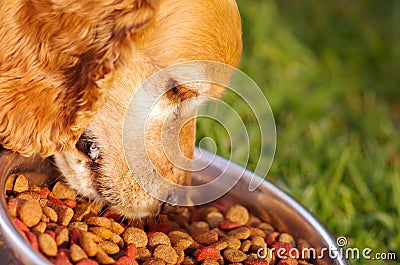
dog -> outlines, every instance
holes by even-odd
[[[80,194],[98,203],[107,205],[128,219],[137,219],[157,214],[162,203],[142,189],[134,178],[138,176],[148,176],[149,182],[156,173],[154,168],[172,183],[189,184],[190,173],[173,165],[162,150],[172,144],[178,131],[171,129],[161,137],[163,124],[166,118],[161,115],[147,121],[145,139],[148,144],[147,153],[137,153],[137,168],[129,168],[125,159],[122,139],[123,135],[124,116],[133,95],[140,85],[156,72],[178,63],[194,60],[209,60],[237,66],[241,57],[242,45],[241,20],[235,0],[196,0],[192,1],[172,0],[148,1],[134,0],[127,1],[105,0],[72,1],[50,0],[4,0],[0,9],[1,28],[0,39],[3,47],[0,54],[0,143],[6,148],[26,156],[39,154],[44,157],[54,155],[55,162],[68,184]],[[194,85],[189,87],[177,86],[161,97],[161,113],[168,113],[179,108],[179,114],[169,126],[179,129],[179,148],[186,158],[192,158],[195,142],[195,119],[183,124],[184,117],[193,116],[197,108],[184,103],[185,99],[201,96],[220,96],[223,90],[213,85],[202,87]],[[155,168],[141,166],[140,161],[145,160],[145,155],[149,157]],[[133,111],[140,117],[143,111],[138,107]],[[132,132],[134,140],[143,128]],[[159,189],[158,183],[149,183]],[[168,83],[158,85],[167,87]]]

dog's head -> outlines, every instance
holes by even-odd
[[[135,141],[142,141],[141,136],[143,129],[147,152],[137,151],[134,155],[137,163],[129,169],[124,156],[123,135],[124,117],[133,95],[140,85],[157,71],[178,63],[194,60],[210,60],[236,66],[241,56],[241,24],[235,0],[184,1],[178,0],[163,0],[160,4],[154,19],[141,33],[134,36],[135,48],[135,56],[128,60],[115,74],[114,86],[107,95],[106,103],[102,106],[92,122],[87,127],[74,148],[55,155],[56,163],[71,186],[83,195],[111,206],[121,214],[131,219],[154,215],[159,210],[160,202],[144,191],[138,184],[135,177],[148,177],[148,181],[153,181],[157,171],[171,182],[182,184],[187,184],[189,180],[189,173],[173,164],[163,150],[176,148],[176,140],[182,154],[188,158],[192,157],[195,141],[195,119],[186,119],[193,116],[196,111],[196,103],[184,100],[203,96],[218,97],[224,89],[212,84],[183,86],[174,86],[174,77],[166,78],[164,82],[154,84],[157,88],[144,90],[131,106],[138,126],[131,126],[132,149],[135,150]],[[173,87],[159,98],[156,115],[148,115],[148,109],[142,107],[143,103],[157,96],[154,91],[161,91],[169,87]],[[230,75],[224,72],[207,72],[212,75]],[[150,167],[145,163],[147,155],[154,166]],[[159,183],[150,183],[161,190]],[[216,79],[229,78],[229,76],[221,76]],[[164,192],[168,197],[168,191]]]
[[[57,0],[2,0],[0,7],[0,145],[27,157],[37,153],[43,156],[50,156],[56,151],[66,150],[74,146],[83,130],[93,118],[98,109],[104,103],[106,94],[112,85],[115,70],[129,58],[135,56],[135,46],[132,38],[146,27],[153,19],[158,9],[160,0],[89,0],[85,1],[73,0],[69,1]]]

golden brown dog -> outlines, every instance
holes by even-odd
[[[212,60],[236,66],[241,54],[241,24],[235,0],[197,0],[193,1],[173,0],[124,1],[106,0],[69,1],[61,0],[3,0],[0,7],[0,40],[2,47],[0,54],[0,142],[4,147],[25,155],[39,154],[46,156],[55,153],[56,163],[70,185],[81,194],[99,202],[107,204],[129,218],[143,217],[156,213],[160,203],[141,189],[135,181],[134,175],[153,175],[155,170],[139,165],[132,173],[126,165],[122,143],[122,131],[124,115],[133,93],[146,79],[157,71],[177,63],[193,60]],[[150,132],[146,132],[146,139],[150,144],[148,152],[137,154],[138,161],[149,155],[157,170],[170,181],[180,184],[187,183],[188,174],[170,163],[163,151],[168,142],[161,143],[161,126],[164,121],[161,114],[159,119],[151,119],[148,124]],[[180,87],[161,99],[162,110],[168,113],[189,96],[221,94],[221,90],[210,85],[209,87]],[[179,144],[184,155],[190,159],[194,150],[195,124],[193,120],[185,124],[179,134]],[[181,117],[193,115],[196,109],[183,105],[180,112]],[[182,126],[179,120],[170,126]],[[139,118],[142,112],[138,107],[137,112]],[[171,134],[178,131],[170,130]]]

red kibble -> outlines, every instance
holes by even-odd
[[[274,252],[275,257],[281,258],[283,256],[288,257],[292,254],[299,253],[297,252],[292,251],[294,253],[291,253],[291,250],[294,248],[291,244],[287,243],[279,242],[274,242],[276,243],[272,244],[273,254]]]
[[[278,262],[278,265],[298,265],[298,261],[296,259],[288,258],[287,259],[283,259]]]
[[[280,234],[278,232],[274,232],[270,234],[267,237],[267,244],[270,248],[276,241],[277,243],[277,240]]]
[[[73,231],[72,229],[72,232],[70,240],[70,244],[72,245],[74,244],[78,244],[80,235],[80,231],[78,229],[74,229]]]
[[[87,259],[83,259],[81,260],[77,263],[75,264],[78,265],[98,265],[100,264],[96,261],[91,259],[85,258]]]
[[[151,227],[150,231],[153,232],[161,232],[167,234],[172,231],[172,226],[167,223],[162,222],[158,223]]]
[[[55,240],[55,236],[56,238],[55,233],[53,230],[52,230],[46,230],[45,233],[49,235]]]
[[[257,259],[253,259],[255,260],[246,261],[245,264],[246,265],[269,265],[269,262],[265,260]]]
[[[67,200],[63,200],[64,205],[65,205],[70,208],[74,209],[77,205],[77,204],[76,200],[72,200],[66,199]]]
[[[234,222],[227,220],[221,220],[223,221],[219,222],[218,227],[221,229],[228,230],[235,229],[241,227],[241,224],[236,222]]]
[[[196,256],[196,260],[199,261],[203,260],[208,259],[218,260],[221,259],[220,251],[215,248],[211,247],[204,247],[199,250]]]
[[[131,244],[127,247],[126,252],[126,256],[127,256],[131,258],[136,259],[137,251],[136,245],[135,244]]]
[[[48,201],[51,203],[55,205],[62,206],[65,204],[60,200],[52,197],[48,197]]]
[[[202,208],[198,209],[194,209],[191,213],[190,211],[190,221],[193,222],[199,221],[202,220],[204,211],[204,209]]]
[[[107,218],[111,218],[115,220],[120,220],[121,218],[121,217],[116,211],[112,210],[108,210],[104,212],[101,216]]]
[[[60,249],[57,254],[54,265],[72,265],[72,264],[69,259],[69,251],[66,249]]]
[[[40,194],[40,198],[42,199],[46,199],[51,192],[48,188],[43,188],[42,190],[41,188]]]
[[[39,245],[38,240],[36,235],[29,231],[27,232],[25,232],[25,234],[27,238],[31,244],[34,249],[38,251],[39,249]]]
[[[128,256],[123,256],[117,260],[114,264],[115,265],[138,265],[138,263],[135,259]]]
[[[17,228],[23,232],[30,232],[29,228],[25,225],[22,221],[15,217],[13,217],[14,224],[18,227]]]

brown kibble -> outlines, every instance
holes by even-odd
[[[27,201],[21,206],[19,214],[21,219],[24,223],[26,225],[29,227],[32,227],[36,225],[41,221],[42,213],[42,209],[39,203],[37,202],[31,201]]]
[[[217,228],[219,223],[224,219],[223,214],[217,211],[212,211],[207,214],[205,219],[211,228]]]
[[[217,233],[219,237],[223,237],[227,236],[227,233],[221,229],[219,228],[214,228],[213,230]]]
[[[90,213],[90,204],[88,203],[81,203],[77,205],[78,206],[74,208],[74,212],[73,221],[78,222],[82,221],[84,217]]]
[[[226,249],[223,253],[223,257],[227,260],[234,263],[239,262],[245,261],[247,259],[247,255],[241,251],[240,250],[232,249],[228,248],[230,249]]]
[[[137,248],[137,250],[136,259],[141,260],[147,259],[151,257],[152,253],[145,247],[141,247]]]
[[[81,231],[80,234],[79,238],[79,242],[82,248],[90,258],[96,255],[98,248],[97,244],[93,241],[92,237],[89,232]]]
[[[70,255],[71,259],[73,262],[77,262],[83,259],[89,258],[85,252],[79,245],[75,244],[72,244],[70,248]]]
[[[197,263],[195,259],[191,257],[187,256],[185,256],[184,261],[181,263],[184,265],[195,265]]]
[[[287,233],[284,233],[280,234],[278,241],[284,243],[288,243],[295,247],[296,245],[294,238],[289,234]]]
[[[194,240],[188,233],[180,231],[171,231],[168,235],[171,241],[172,245],[172,246],[177,247],[183,250],[185,250],[191,246],[194,241]]]
[[[158,246],[159,245],[166,245],[171,246],[171,242],[169,237],[165,234],[161,232],[156,232],[152,234],[151,234],[148,239],[148,245],[150,248],[154,248]]]
[[[98,260],[100,264],[114,264],[115,262],[115,260],[106,254],[104,250],[99,246],[97,252],[95,256],[97,260]]]
[[[13,175],[8,176],[5,183],[5,191],[6,195],[10,196],[12,194],[15,181],[15,180],[17,177],[17,175],[15,174],[11,174]]]
[[[307,260],[310,258],[310,253],[307,251],[302,251],[305,249],[310,249],[311,247],[311,246],[307,241],[303,239],[299,239],[297,243],[297,248],[301,254],[301,255],[305,254],[303,255],[305,256],[301,256],[302,259]]]
[[[267,236],[267,242],[269,245],[269,242],[277,241],[278,238],[280,234],[279,232],[273,232]]]
[[[103,238],[91,232],[88,232],[88,236],[90,236],[95,243],[98,243],[103,241]]]
[[[251,240],[246,240],[242,242],[240,249],[242,252],[246,253],[250,250],[251,244],[252,246]]]
[[[234,249],[238,250],[241,246],[241,241],[237,238],[233,236],[228,236],[221,239],[222,240],[226,240],[226,241],[228,244],[228,248]]]
[[[99,242],[99,246],[103,249],[106,254],[112,255],[118,253],[120,250],[119,246],[116,244],[109,241],[101,241],[103,242]]]
[[[208,223],[201,221],[193,222],[188,228],[187,226],[187,231],[188,231],[190,235],[194,237],[195,235],[206,232],[206,231],[210,230]]]
[[[197,234],[194,238],[198,243],[206,245],[209,245],[218,241],[218,234],[216,231],[212,230],[209,230],[202,233]]]
[[[205,259],[202,263],[202,265],[219,265],[221,264],[217,261],[213,259]]]
[[[125,230],[125,228],[123,226],[116,222],[112,221],[109,229],[115,234],[117,235],[121,235]]]
[[[13,187],[13,193],[15,194],[19,194],[21,193],[29,190],[29,183],[27,179],[24,175],[18,175],[15,179]]]
[[[61,181],[58,181],[54,186],[52,190],[53,196],[56,198],[61,200],[65,199],[74,200],[76,199],[76,191],[72,189],[66,184]]]
[[[47,227],[46,228],[46,223],[44,222],[39,222],[36,226],[32,228],[32,232],[36,234],[37,236],[45,232],[45,231]]]
[[[230,221],[240,223],[238,224],[245,225],[249,220],[249,214],[248,210],[244,207],[240,205],[234,205],[230,207],[229,207],[226,213],[225,218]]]
[[[174,247],[174,249],[176,253],[178,256],[177,264],[179,264],[183,262],[185,257],[185,253],[184,250],[180,249],[181,248]]]
[[[39,203],[42,208],[46,206],[48,202],[48,199],[41,198],[39,201]]]
[[[84,231],[88,231],[88,225],[86,223],[82,222],[73,222],[68,225],[68,229],[71,231],[75,229],[76,229]]]
[[[166,263],[165,261],[159,258],[150,258],[146,260],[143,264],[144,265],[165,265]]]
[[[36,192],[30,191],[26,191],[17,195],[16,198],[22,200],[28,201],[32,201],[39,202],[40,198],[40,194]]]
[[[41,221],[41,222],[45,222],[46,223],[50,222],[49,218],[43,213],[42,212]]]
[[[123,240],[119,235],[113,234],[111,238],[110,239],[111,242],[116,244],[120,247],[123,248],[124,246],[124,242]]]
[[[250,215],[249,220],[247,224],[248,226],[253,227],[257,227],[261,224],[261,220],[257,217],[251,214]]]
[[[159,258],[163,260],[167,263],[172,264],[176,264],[178,259],[178,256],[174,249],[170,246],[166,245],[160,245],[156,247],[153,254],[154,257]]]
[[[257,227],[260,229],[264,231],[267,235],[275,231],[274,227],[270,224],[268,223],[262,223]]]
[[[53,208],[46,206],[42,208],[44,214],[48,217],[51,222],[57,222],[58,218],[58,216],[56,212]]]
[[[56,243],[52,237],[48,234],[44,233],[45,234],[40,234],[38,238],[39,243],[39,247],[42,253],[43,253],[46,255],[51,257],[55,257],[57,254],[57,247]]]
[[[210,245],[213,247],[217,249],[218,250],[222,250],[227,248],[228,246],[228,240],[227,240],[223,238],[224,239],[221,239],[218,241]]]
[[[250,230],[251,231],[251,235],[249,236],[253,237],[258,236],[265,238],[266,237],[266,233],[262,230],[258,228],[251,227]]]
[[[102,210],[103,206],[102,204],[92,203],[90,205],[90,212],[97,216],[100,212]]]
[[[134,227],[130,227],[126,229],[123,235],[123,238],[126,245],[133,244],[135,244],[138,248],[147,246],[148,240],[146,233],[142,230],[138,228]]]
[[[85,220],[87,224],[97,226],[108,228],[110,228],[112,223],[108,218],[102,217],[90,217]]]
[[[253,237],[251,241],[252,251],[256,253],[260,248],[264,248],[266,243],[265,242],[264,238],[259,236],[255,236],[257,237]]]
[[[246,239],[250,237],[251,233],[250,229],[246,227],[239,227],[241,228],[237,228],[228,232],[228,235],[233,236],[239,239]]]
[[[91,227],[90,226],[89,231],[105,240],[111,239],[113,235],[113,233],[108,229],[104,227]]]
[[[63,207],[58,208],[58,211],[56,210],[58,217],[58,223],[63,226],[68,226],[68,225],[72,219],[74,215],[74,213],[73,209],[70,208],[65,206],[61,206]]]
[[[62,230],[57,233],[56,234],[56,243],[58,247],[66,247],[69,241],[69,230],[67,228],[63,228]]]

